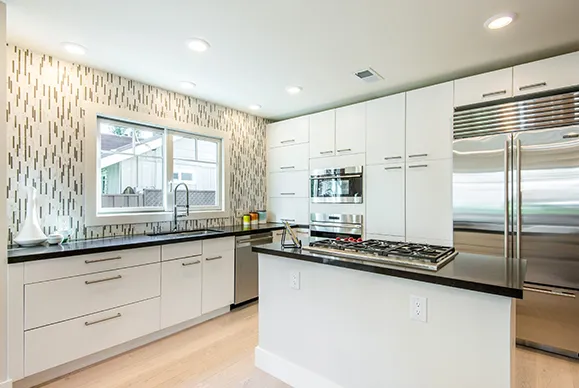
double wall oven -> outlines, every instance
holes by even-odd
[[[363,166],[354,166],[356,167],[335,168],[315,170],[311,171],[310,181],[311,199],[311,203],[342,203],[361,204],[363,201]]]

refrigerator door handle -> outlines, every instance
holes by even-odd
[[[522,214],[522,201],[521,178],[521,142],[519,138],[517,138],[516,143],[516,167],[517,183],[516,187],[517,193],[517,198],[516,233],[516,258],[519,259],[521,258],[521,252]]]
[[[509,176],[508,161],[509,151],[508,153],[509,145],[509,141],[508,138],[505,142],[504,157],[504,171],[505,175],[504,177],[505,187],[504,185],[505,192],[505,196],[504,227],[504,252],[505,258],[511,257],[508,253],[508,249],[509,223],[509,191],[508,186]]]

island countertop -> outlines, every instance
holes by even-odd
[[[484,293],[508,297],[522,299],[527,262],[522,259],[513,259],[495,256],[465,253],[460,253],[449,263],[437,271],[431,271],[400,266],[376,263],[340,257],[329,254],[316,253],[298,248],[282,248],[279,242],[252,247],[254,252],[350,269],[430,283]],[[310,242],[305,238],[302,243],[306,245]]]

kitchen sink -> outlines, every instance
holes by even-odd
[[[201,235],[214,233],[218,233],[222,232],[221,230],[211,229],[200,229],[196,230],[180,230],[176,231],[160,232],[146,233],[147,236],[154,236],[175,235]]]

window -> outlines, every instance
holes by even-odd
[[[97,154],[97,197],[96,215],[155,213],[167,213],[173,210],[173,188],[180,184],[185,184],[189,191],[189,203],[192,212],[213,211],[223,210],[222,181],[224,175],[222,157],[223,139],[211,137],[167,127],[132,123],[98,116],[96,123],[98,139]],[[176,193],[177,204],[183,204],[187,201],[186,191],[181,188]]]

